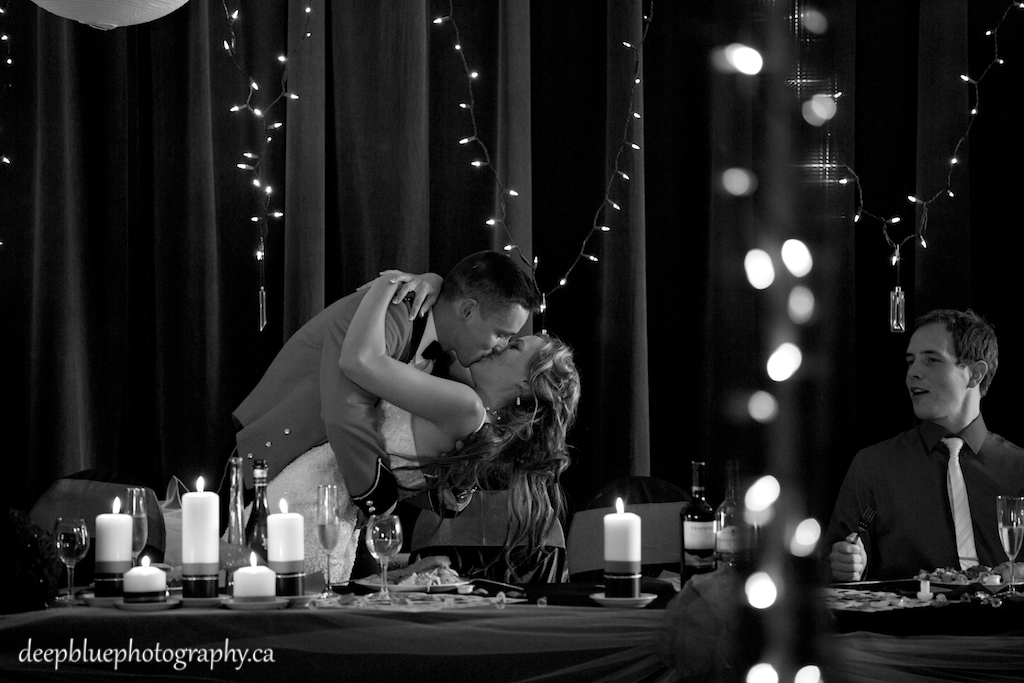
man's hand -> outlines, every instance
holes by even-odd
[[[834,544],[830,556],[830,563],[833,579],[837,581],[859,581],[866,567],[867,562],[866,551],[861,540],[855,533],[851,533],[844,541],[839,541]]]

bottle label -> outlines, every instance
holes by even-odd
[[[716,550],[721,553],[736,553],[746,551],[749,547],[749,540],[747,530],[739,526],[725,526],[717,532],[716,543],[717,541]]]
[[[711,550],[715,548],[715,534],[713,521],[698,521],[684,520],[682,523],[684,548],[687,550]]]

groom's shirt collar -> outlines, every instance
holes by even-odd
[[[437,340],[437,332],[432,309],[428,314],[426,324],[423,335],[418,346],[413,359],[413,364],[417,364],[424,360],[422,355],[424,350],[428,345]]]

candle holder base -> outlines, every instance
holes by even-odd
[[[641,573],[629,574],[615,574],[606,572],[604,575],[605,596],[609,598],[638,598],[640,594]]]
[[[125,592],[123,595],[123,602],[126,604],[149,603],[155,603],[166,602],[167,598],[166,590],[162,591],[140,592]]]
[[[186,575],[182,577],[182,598],[214,598],[218,596],[218,576],[215,574],[211,575]]]
[[[122,597],[123,593],[123,574],[95,574],[94,578],[95,588],[94,595],[98,598]]]
[[[279,597],[295,597],[304,595],[304,584],[305,572],[297,572],[299,573],[277,574],[276,579],[276,595]]]

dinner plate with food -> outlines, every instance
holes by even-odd
[[[459,586],[469,585],[469,581],[461,576],[450,567],[450,559],[444,556],[431,556],[418,560],[403,568],[388,570],[388,590],[394,592],[440,592],[457,590]],[[356,584],[376,590],[381,590],[381,578],[379,574],[352,581]]]
[[[997,592],[1010,585],[1011,562],[1005,562],[994,567],[978,565],[962,570],[950,567],[938,568],[932,571],[921,570],[915,578],[919,580],[928,580],[932,586],[955,588],[974,584],[983,586],[990,591]],[[1024,564],[1016,564],[1013,568],[1014,579],[1013,584],[1019,584],[1024,582]]]

